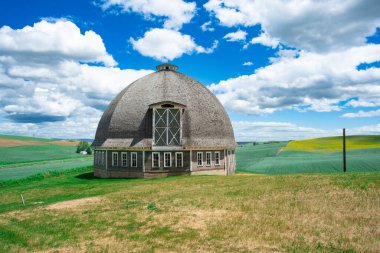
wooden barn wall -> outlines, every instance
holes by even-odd
[[[152,153],[156,151],[147,151],[145,153],[145,167],[146,171],[165,171],[178,172],[189,171],[190,169],[190,152],[188,151],[157,151],[160,155],[160,167],[158,168],[152,168]],[[171,167],[164,167],[164,153],[168,152],[172,153],[171,154],[171,158],[172,160]],[[175,153],[177,153],[178,152],[182,152],[183,154],[183,167],[176,167],[176,160]]]
[[[107,153],[107,158],[108,170],[122,170],[137,171],[141,171],[142,173],[143,163],[143,152],[141,151],[124,151],[112,150],[108,150]],[[137,167],[132,167],[131,164],[131,153],[133,152],[137,153]],[[113,153],[116,152],[118,153],[118,165],[116,166],[112,166],[112,153]],[[127,153],[127,166],[125,167],[122,166],[122,160],[121,153]]]
[[[196,150],[192,151],[192,171],[211,170],[216,170],[221,169],[219,170],[224,170],[224,150],[216,150],[212,151],[208,150]],[[203,166],[198,166],[197,161],[197,154],[198,152],[202,152],[203,154]],[[220,152],[220,165],[215,165],[215,151]],[[206,165],[206,152],[211,152],[211,164],[210,166]]]

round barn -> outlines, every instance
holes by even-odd
[[[157,71],[139,79],[131,84],[120,92],[107,107],[100,120],[93,145],[94,149],[94,175],[103,178],[130,178],[159,177],[175,175],[192,175],[203,174],[232,175],[235,171],[235,152],[236,144],[230,120],[221,103],[205,86],[186,75],[177,72],[178,67],[174,65],[165,63],[157,66]]]

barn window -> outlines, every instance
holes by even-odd
[[[117,165],[118,167],[118,153],[116,152],[112,152],[112,166],[116,167]]]
[[[211,152],[206,152],[206,166],[211,166]]]
[[[182,113],[181,109],[165,108],[166,109],[161,108],[159,109],[153,108],[153,121],[154,125],[153,130],[153,141],[154,145],[159,146],[177,146],[181,144],[181,119]]]
[[[127,167],[127,153],[126,152],[122,152],[121,154],[122,162],[122,167]]]
[[[160,167],[160,153],[156,152],[153,152],[152,154],[153,158],[153,162],[152,166],[153,168],[157,168]]]
[[[197,165],[199,166],[203,166],[203,153],[202,152],[198,152],[197,155]]]
[[[136,152],[132,152],[131,155],[131,166],[133,167],[137,167],[137,153]]]
[[[164,167],[171,167],[171,153],[169,152],[165,152],[164,155]]]
[[[183,167],[183,153],[181,152],[176,152],[176,167]]]
[[[215,153],[215,165],[220,165],[220,153],[221,152],[217,151]]]

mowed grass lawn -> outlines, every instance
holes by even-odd
[[[18,184],[11,184],[0,188],[0,252],[203,252],[378,252],[380,245],[380,173],[269,175],[240,174],[231,177],[213,176],[187,176],[158,179],[94,179],[89,169],[54,177],[50,177],[36,181],[31,180]],[[20,206],[20,193],[25,197],[26,207]]]

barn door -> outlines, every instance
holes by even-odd
[[[154,145],[161,146],[165,146],[169,145],[176,146],[181,144],[181,109],[154,109],[154,122],[153,139]]]

